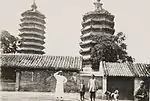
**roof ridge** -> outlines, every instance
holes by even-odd
[[[65,55],[67,56],[59,55],[55,55],[43,54],[45,55],[39,54],[24,54],[20,53],[22,54],[18,53],[14,53],[16,54],[12,53],[8,54],[9,53],[5,54],[1,54],[1,56],[6,56],[4,55],[9,56],[9,55],[12,56],[20,56],[18,55],[23,56],[53,56],[51,57],[56,56],[69,57],[76,58],[74,57],[78,57],[82,58],[82,56],[73,56]]]

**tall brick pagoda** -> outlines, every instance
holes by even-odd
[[[19,29],[20,33],[19,35],[21,38],[21,44],[19,50],[20,53],[31,54],[44,54],[44,50],[43,52],[44,46],[42,45],[46,42],[44,42],[45,37],[44,36],[45,32],[44,30],[45,28],[44,23],[45,25],[45,20],[43,19],[47,18],[41,13],[37,10],[37,6],[35,2],[34,2],[31,7],[31,9],[26,11],[21,14],[22,17],[20,26],[21,28]]]
[[[106,10],[105,11],[102,7],[102,2],[101,4],[100,0],[98,0],[94,2],[95,8],[95,10],[93,11],[87,12],[87,13],[83,15],[83,19],[81,33],[82,34],[80,38],[81,38],[80,46],[81,48],[80,53],[83,57],[83,68],[86,67],[88,68],[92,66],[91,61],[91,48],[96,42],[93,41],[92,38],[94,35],[105,35],[103,34],[113,35],[115,31],[114,28],[114,16]]]

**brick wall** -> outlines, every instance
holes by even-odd
[[[1,84],[1,90],[4,91],[15,91],[15,82],[7,81],[2,81]]]
[[[53,75],[56,72],[54,71],[48,71],[44,70],[46,71],[21,71],[20,89],[20,91],[33,91],[48,92],[55,92],[56,80]],[[62,75],[66,75],[64,76],[67,77],[68,81],[67,82],[64,86],[64,91],[67,92],[77,92],[78,90],[78,80],[76,81],[75,82],[74,77],[77,77],[77,73],[75,72],[67,72]]]

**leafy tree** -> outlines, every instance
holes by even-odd
[[[9,33],[9,32],[4,30],[4,31],[1,32],[0,38],[1,44],[1,48],[3,49],[3,53],[16,53],[17,51],[17,45],[16,44],[18,40],[18,38],[17,38]]]
[[[133,62],[133,58],[130,56],[128,56],[128,54],[126,50],[127,50],[127,45],[124,43],[125,39],[125,35],[121,32],[120,32],[116,35],[95,35],[92,40],[96,42],[96,44],[92,47],[91,52],[92,61],[93,67],[95,67],[99,66],[100,61],[113,62],[124,62],[128,61],[129,62]]]

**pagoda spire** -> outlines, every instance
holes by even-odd
[[[33,4],[31,6],[32,9],[35,10],[37,9],[37,4],[36,6],[35,0],[33,0]]]
[[[97,0],[94,2],[95,8],[96,9],[94,10],[99,11],[103,9],[102,6],[103,4],[99,2],[102,0]]]

